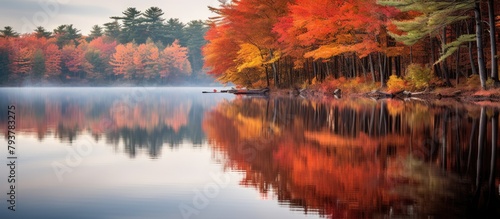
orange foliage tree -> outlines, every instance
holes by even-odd
[[[157,47],[151,42],[139,45],[134,53],[133,57],[133,61],[136,71],[137,77],[144,78],[148,79],[153,77],[159,70],[159,51]]]
[[[76,76],[83,71],[84,67],[85,54],[81,46],[75,46],[70,44],[63,47],[61,51],[62,53],[62,62],[67,70],[70,74],[71,75],[66,75],[67,78],[77,77]]]
[[[56,76],[60,74],[61,72],[61,66],[60,66],[62,54],[57,45],[53,44],[49,44],[44,48],[45,62],[46,72],[47,76]]]
[[[228,31],[229,27],[228,25],[212,23],[211,22],[210,27],[205,36],[206,40],[208,41],[207,45],[203,47],[202,51],[204,56],[205,62],[205,67],[208,67],[210,69],[208,73],[218,77],[223,77],[232,73],[236,71],[235,69],[236,67],[233,61],[237,56],[238,48],[238,44],[230,35]]]
[[[45,67],[44,72],[46,77],[60,75],[61,52],[53,40],[49,40],[43,37],[39,38],[32,34],[25,34],[18,38],[11,38],[7,39],[10,45],[10,50],[11,70],[13,73],[22,74],[39,74],[43,72],[31,72],[37,70],[33,69],[35,52],[40,51],[38,55],[43,59]]]
[[[178,40],[175,40],[171,45],[166,47],[161,53],[161,57],[159,58],[160,66],[160,76],[163,78],[171,76],[190,75],[191,73],[191,66],[188,59],[188,52],[187,48],[181,46]]]
[[[222,82],[236,82],[243,83],[248,86],[259,82],[262,78],[267,79],[267,85],[269,85],[270,70],[275,83],[279,80],[278,75],[277,62],[282,55],[275,43],[277,39],[277,35],[272,30],[274,25],[280,17],[285,15],[287,11],[287,4],[291,2],[290,0],[266,1],[254,1],[242,0],[240,1],[234,1],[229,4],[224,4],[218,9],[212,8],[213,11],[219,14],[221,18],[218,20],[214,20],[210,27],[210,29],[205,38],[209,41],[203,52],[207,58],[205,66],[212,69],[212,73],[220,74]],[[229,63],[238,57],[238,53],[243,54],[248,53],[249,45],[254,45],[253,50],[259,51],[249,59],[245,60],[240,57],[236,63]],[[227,54],[228,45],[221,45],[220,42],[227,42],[237,46],[241,50],[231,51]],[[217,62],[211,60],[222,59],[215,56],[225,53],[223,62]],[[257,62],[262,64],[259,68],[256,68],[251,64]],[[251,72],[244,66],[250,66]],[[238,78],[243,76],[243,81]]]
[[[375,0],[350,0],[346,1],[334,0],[295,0],[263,1],[238,0],[223,4],[218,8],[211,9],[221,16],[214,19],[206,36],[208,43],[204,50],[206,61],[206,66],[212,69],[211,73],[222,76],[218,79],[223,82],[232,82],[249,86],[257,84],[259,80],[267,79],[267,85],[270,85],[269,78],[273,81],[275,86],[290,85],[307,79],[310,84],[313,78],[323,80],[335,71],[339,71],[347,77],[356,77],[360,75],[355,72],[363,70],[366,76],[368,65],[367,55],[376,52],[381,52],[389,56],[397,56],[401,50],[387,49],[386,40],[386,22],[388,17],[395,13],[395,9],[377,5]],[[370,69],[375,76],[374,63],[372,59]],[[332,60],[338,56],[343,60]],[[383,62],[379,57],[379,63]]]
[[[119,75],[123,77],[124,78],[129,78],[132,76],[134,68],[133,63],[134,62],[133,58],[135,50],[135,45],[132,43],[128,43],[124,45],[120,44],[115,49],[116,51],[112,56],[110,63],[113,67],[113,72],[114,70],[115,75]]]

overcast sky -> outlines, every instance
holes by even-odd
[[[75,28],[79,29],[83,35],[88,35],[92,26],[96,24],[101,26],[105,23],[112,21],[109,17],[114,16],[121,16],[123,11],[130,7],[134,7],[143,12],[148,8],[154,6],[161,8],[163,10],[165,19],[174,18],[179,18],[181,22],[186,23],[192,20],[205,20],[214,15],[208,10],[207,6],[219,6],[218,0],[82,0],[0,0],[0,29],[6,26],[12,26],[16,32],[22,33],[31,32],[38,26],[42,26],[51,31],[61,24],[73,24]]]

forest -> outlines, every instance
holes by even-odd
[[[206,38],[208,42],[203,51],[206,66],[211,74],[224,84],[229,82],[248,87],[305,87],[316,84],[325,89],[334,86],[340,86],[361,91],[368,91],[385,87],[389,90],[422,90],[432,87],[465,87],[478,90],[490,89],[498,85],[498,59],[497,54],[499,37],[498,33],[500,8],[498,2],[492,0],[297,0],[235,0],[210,9],[218,15],[210,20]]]
[[[159,7],[151,7],[143,12],[133,7],[125,9],[121,16],[110,16],[111,21],[101,26],[95,24],[86,37],[75,27],[71,24],[60,25],[51,32],[40,26],[31,33],[19,34],[10,25],[0,31],[0,81],[4,86],[37,85],[51,84],[62,85],[155,85],[191,84],[214,81],[202,70],[203,62],[201,54],[201,47],[206,43],[204,36],[208,26],[202,20],[194,20],[185,24],[174,18],[167,19],[163,18],[164,12]]]

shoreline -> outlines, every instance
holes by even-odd
[[[471,103],[479,105],[488,105],[500,108],[500,88],[485,91],[477,90],[462,90],[454,88],[440,88],[432,91],[414,92],[402,91],[391,93],[384,91],[376,90],[368,92],[351,92],[349,91],[345,92],[341,91],[336,94],[332,92],[324,92],[316,88],[309,88],[300,90],[296,89],[271,89],[271,96],[300,96],[307,99],[318,100],[326,100],[350,98],[359,98],[386,99],[408,100],[431,101],[449,101],[463,103]]]

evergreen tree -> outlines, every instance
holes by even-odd
[[[105,23],[104,26],[105,27],[104,34],[109,37],[113,39],[114,39],[118,40],[121,34],[121,27],[117,20],[112,21],[114,22]]]
[[[9,56],[9,52],[7,48],[0,47],[0,83],[6,82],[7,81],[10,74],[10,70],[9,66],[10,62]]]
[[[204,37],[208,29],[207,25],[203,21],[199,20],[193,20],[195,21],[190,21],[185,29],[186,46],[188,47],[189,51],[188,56],[189,54],[189,60],[192,66],[193,72],[198,72],[202,69],[203,65],[203,57],[201,53],[201,48],[207,43]]]
[[[147,36],[153,40],[154,42],[161,41],[165,41],[165,28],[164,21],[166,20],[161,17],[165,14],[164,13],[160,8],[156,7],[152,7],[148,9],[143,13],[144,18],[144,22],[146,26],[146,30]]]
[[[34,30],[35,32],[35,36],[38,38],[48,38],[52,37],[52,33],[51,32],[46,30],[44,27],[40,26],[39,26]]]
[[[38,49],[34,54],[33,59],[33,69],[32,67],[33,74],[36,78],[40,79],[45,73],[46,68],[45,65],[45,58],[42,50]]]
[[[145,28],[143,24],[144,20],[141,16],[142,12],[134,8],[130,7],[121,13],[125,16],[121,17],[110,17],[113,19],[122,20],[123,26],[120,39],[121,43],[126,43],[134,41],[139,44],[144,43],[147,37],[144,36]]]
[[[103,31],[102,27],[101,27],[98,25],[94,25],[91,30],[90,35],[86,38],[87,42],[89,42],[96,38],[97,38],[103,35]]]
[[[91,65],[90,71],[91,69],[90,75],[94,76],[94,78],[99,78],[99,76],[101,77],[105,75],[106,67],[107,67],[105,61],[102,59],[100,51],[96,50],[90,50],[86,52],[85,57],[86,61]]]
[[[180,45],[185,46],[186,40],[185,41],[184,29],[185,25],[176,18],[172,18],[168,20],[165,29],[166,27],[166,39],[165,43],[170,46],[175,40],[179,40]]]
[[[15,37],[19,37],[19,33],[15,32],[11,26],[6,26],[5,25],[4,30],[0,30],[0,37],[6,38]]]
[[[416,16],[412,19],[400,21],[393,21],[393,22],[399,30],[405,32],[402,35],[390,32],[388,33],[397,40],[411,46],[423,38],[431,35],[435,35],[442,32],[442,29],[456,22],[470,18],[463,12],[471,11],[474,7],[474,0],[456,1],[424,0],[379,0],[378,3],[382,5],[397,7],[401,12],[413,11],[420,12],[420,15]],[[455,52],[461,44],[467,42],[475,40],[475,35],[469,35],[463,35],[453,42],[443,46],[441,57],[436,63],[440,62]]]
[[[74,28],[72,24],[69,25],[61,25],[54,29],[54,34],[57,39],[57,40],[56,44],[61,48],[65,45],[72,43],[76,46],[80,43],[78,41],[82,36],[79,32],[81,31]]]
[[[470,18],[466,14],[474,9],[474,0],[451,1],[429,0],[379,0],[378,3],[382,5],[391,6],[395,7],[403,12],[407,12],[411,11],[420,13],[411,19],[399,21],[393,21],[393,24],[404,34],[388,33],[397,40],[411,46],[423,38],[429,36],[437,36],[441,41],[440,57],[434,64],[439,66],[448,86],[451,86],[445,64],[441,63],[448,57],[457,51],[461,44],[472,41],[479,40],[477,35],[471,34],[463,34],[459,36],[453,41],[448,43],[446,35],[446,28],[452,24]]]

